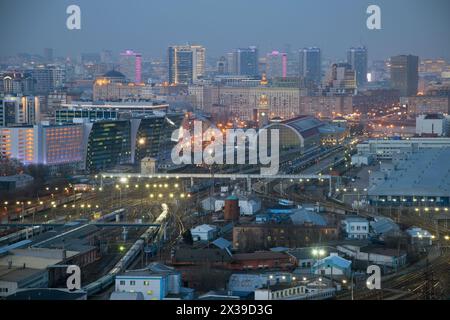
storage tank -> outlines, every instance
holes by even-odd
[[[238,221],[240,216],[239,200],[237,196],[235,195],[231,195],[225,199],[224,208],[224,220],[229,221]]]

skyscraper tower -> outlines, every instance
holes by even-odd
[[[142,80],[142,55],[131,50],[127,50],[120,54],[120,71],[126,76],[128,80],[133,81],[136,83],[140,83]]]
[[[304,48],[299,51],[300,57],[299,64],[300,76],[304,78],[308,82],[312,82],[318,86],[321,82],[321,52],[320,48],[314,47],[309,48]]]
[[[358,87],[364,86],[367,82],[368,57],[368,53],[366,47],[361,47],[353,48],[353,47],[348,50],[347,55],[347,63],[351,65],[352,69],[356,72],[356,82]]]
[[[184,45],[180,46],[170,46],[168,49],[168,61],[169,83],[174,84],[188,84],[203,77],[205,70],[206,50],[204,47],[197,45]]]
[[[407,97],[408,96],[413,96],[417,95],[419,78],[418,73],[419,57],[411,55],[401,55],[397,56],[391,57],[391,84],[392,88],[399,90],[401,96]]]
[[[273,52],[267,55],[267,75],[269,78],[280,77],[286,78],[287,76],[287,54],[285,53],[281,53],[278,51],[273,51]]]
[[[240,75],[247,76],[255,77],[259,75],[258,64],[258,49],[253,46],[246,48],[240,48],[236,49],[227,55],[229,71],[230,74]]]

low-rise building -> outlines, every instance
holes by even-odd
[[[29,301],[33,300],[42,301],[73,300],[87,300],[87,292],[83,290],[79,290],[71,291],[67,289],[51,288],[33,288],[31,289],[21,289],[10,295],[5,298],[7,300],[14,300]]]
[[[267,251],[258,251],[260,252],[248,253],[234,254],[231,261],[227,263],[226,268],[233,270],[254,270],[273,269],[277,269],[286,270],[295,267],[295,260],[290,256],[284,253]]]
[[[0,179],[0,190],[9,191],[13,191],[15,190],[24,188],[28,186],[33,183],[34,179],[32,176],[25,174],[16,174],[18,175],[6,176],[1,176]]]
[[[416,134],[420,136],[439,137],[448,136],[450,133],[450,118],[441,114],[425,114],[419,115],[416,119]]]
[[[450,161],[450,147],[442,147],[440,148],[426,149],[411,153],[399,153],[393,156],[391,167],[385,170],[372,173],[368,190],[368,198],[372,205],[387,206],[411,206],[420,205],[445,206],[450,204]]]
[[[382,266],[387,268],[396,269],[406,264],[406,252],[400,250],[374,246],[367,246],[356,244],[347,244],[343,244],[337,245],[336,249],[342,254],[355,260],[367,262]]]
[[[263,288],[255,290],[255,300],[320,300],[331,299],[335,296],[336,292],[340,290],[340,286],[335,286],[332,281],[324,278],[316,278],[311,281],[309,280],[298,279],[288,283],[268,284]]]
[[[157,300],[180,299],[186,298],[182,295],[181,273],[170,267],[156,263],[153,263],[145,269],[137,270],[129,270],[116,276],[115,283],[115,292],[142,293],[144,300]]]
[[[400,228],[399,227],[392,219],[385,217],[375,217],[374,221],[370,221],[371,234],[372,234],[376,237],[382,238],[387,235],[400,232]]]
[[[314,264],[316,260],[312,253],[312,249],[310,248],[295,248],[297,249],[292,249],[287,251],[287,253],[296,259],[296,263],[298,267],[298,268],[305,269],[309,269],[309,271]]]
[[[343,230],[347,239],[367,239],[369,235],[369,222],[366,218],[358,217],[348,217],[341,221],[343,229]]]
[[[48,287],[48,273],[46,269],[38,269],[30,268],[26,266],[12,266],[12,262],[10,266],[0,266],[0,297],[4,297],[16,293],[18,289],[29,288],[44,288]]]
[[[218,228],[216,226],[205,224],[203,224],[191,229],[190,232],[191,230],[192,237],[194,241],[210,241],[216,238],[218,232]]]
[[[314,264],[312,268],[313,273],[317,275],[344,276],[349,276],[351,273],[351,261],[345,259],[339,256],[335,253],[331,253],[330,256],[324,258],[317,261]]]
[[[233,248],[239,251],[244,252],[259,250],[267,250],[274,247],[286,247],[290,248],[303,247],[317,243],[320,239],[321,241],[336,240],[339,235],[339,227],[332,225],[323,226],[311,225],[296,225],[292,223],[255,223],[253,224],[238,224],[233,227]]]
[[[262,205],[261,201],[258,197],[250,195],[246,195],[241,193],[238,193],[232,196],[237,197],[240,215],[245,216],[250,216],[254,215],[261,210]],[[225,202],[228,197],[224,194],[222,195],[214,196],[205,198],[202,202],[202,206],[203,210],[208,211],[213,211],[217,212],[223,210],[225,206]]]

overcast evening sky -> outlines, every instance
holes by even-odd
[[[56,56],[76,56],[82,52],[98,52],[105,48],[118,52],[127,48],[140,52],[146,57],[164,57],[168,45],[175,44],[193,43],[205,45],[208,55],[217,57],[236,47],[256,45],[264,52],[275,49],[282,50],[289,43],[293,49],[309,46],[321,46],[325,58],[344,59],[347,47],[365,44],[369,49],[369,60],[381,59],[398,54],[410,53],[424,57],[444,57],[450,60],[450,43],[449,39],[450,23],[450,0],[445,0],[0,0],[0,56],[11,55],[21,52],[41,54],[44,47],[54,48]],[[366,9],[371,4],[380,5],[382,14],[382,30],[368,30],[366,26]],[[66,25],[66,9],[71,3],[81,7],[81,30],[67,30]]]

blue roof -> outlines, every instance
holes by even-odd
[[[18,242],[17,242],[13,244],[6,246],[0,248],[0,254],[2,254],[14,249],[20,248],[25,246],[31,243],[33,241],[29,240],[23,240]]]
[[[231,242],[223,238],[218,238],[212,242],[213,244],[221,249],[225,249],[231,247]]]
[[[338,268],[345,269],[349,268],[351,265],[351,261],[345,259],[339,256],[335,255],[331,256],[329,256],[316,262],[313,267],[318,267],[324,264],[328,264]]]
[[[327,225],[327,221],[325,218],[318,214],[304,209],[298,209],[294,211],[294,212],[290,217],[290,218],[294,224],[302,225],[303,224],[308,223],[306,224],[312,223],[310,224],[321,226],[325,226]]]

